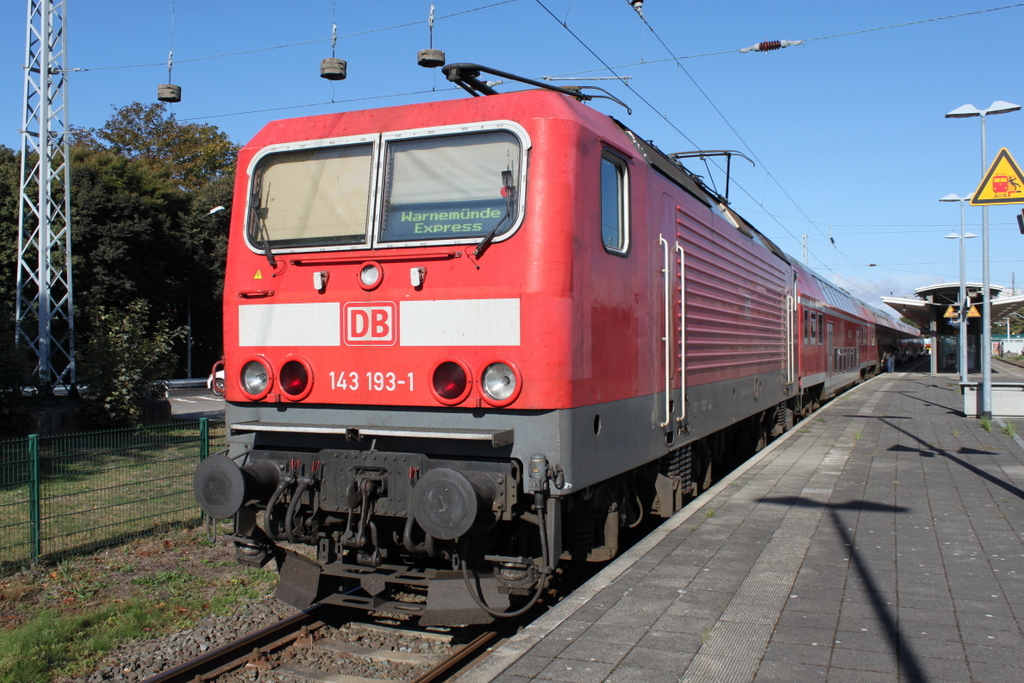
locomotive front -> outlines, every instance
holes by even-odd
[[[229,451],[206,459],[196,472],[195,489],[200,506],[214,519],[234,518],[233,538],[241,562],[261,566],[275,559],[282,577],[277,597],[301,608],[318,601],[419,615],[423,623],[480,623],[536,600],[553,568],[551,482],[557,480],[558,423],[548,408],[565,383],[560,370],[541,360],[527,334],[557,356],[568,343],[555,310],[530,304],[529,287],[545,288],[544,275],[528,274],[541,250],[523,227],[529,198],[530,123],[509,120],[521,95],[509,95],[505,105],[454,102],[281,121],[268,126],[240,154],[224,296],[225,390]],[[411,601],[400,596],[425,592]]]

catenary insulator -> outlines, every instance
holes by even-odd
[[[773,41],[763,41],[750,47],[741,49],[740,52],[744,53],[753,51],[762,52],[772,51],[791,46],[801,45],[803,41],[799,40],[794,41],[784,40],[775,40]]]
[[[427,68],[435,68],[446,65],[445,54],[442,50],[434,49],[423,49],[418,52],[417,59],[418,65]]]
[[[347,75],[347,65],[345,60],[335,58],[326,58],[321,61],[320,74],[322,78],[333,81],[344,80]]]
[[[182,90],[180,86],[172,84],[162,84],[158,86],[158,100],[162,102],[176,103],[181,101],[181,94]]]

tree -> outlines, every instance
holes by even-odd
[[[72,152],[72,251],[76,306],[86,309],[102,306],[125,308],[139,297],[148,302],[150,310],[157,316],[164,316],[177,304],[186,269],[183,263],[183,247],[174,230],[189,207],[189,197],[170,180],[168,171],[135,162],[113,152],[76,147]],[[87,319],[77,321],[85,324],[78,333],[88,335]]]
[[[237,146],[213,125],[179,123],[160,105],[131,104],[116,110],[103,128],[72,130],[72,260],[75,300],[76,346],[79,356],[80,380],[102,397],[104,420],[134,420],[124,401],[134,396],[131,385],[155,368],[165,377],[182,376],[187,352],[183,329],[192,314],[192,366],[202,375],[221,355],[221,293]],[[16,355],[13,329],[16,294],[20,158],[16,152],[0,145],[0,353],[7,361],[0,365],[0,422],[13,425],[32,363],[27,349]],[[162,343],[138,354],[139,343],[115,345],[111,331],[119,321],[130,321]],[[121,380],[115,391],[96,363],[106,364]],[[158,363],[148,356],[166,348],[171,354]],[[218,205],[228,210],[210,213]]]
[[[0,144],[0,314],[13,316],[13,302],[15,298],[16,277],[18,261],[17,247],[18,243],[18,211],[20,187],[20,165],[18,153]],[[7,305],[11,305],[11,311],[6,310]]]
[[[134,102],[117,110],[101,129],[73,129],[73,136],[76,141],[93,148],[103,148],[130,159],[138,159],[158,167],[168,167],[172,178],[185,190],[197,191],[205,184],[232,173],[237,155],[238,146],[231,142],[228,136],[212,125],[191,123],[181,124],[172,116],[167,116],[166,105]]]
[[[117,110],[102,129],[75,129],[76,146],[72,162],[76,273],[76,290],[85,287],[83,304],[123,306],[137,296],[149,302],[150,320],[165,319],[183,326],[192,318],[192,366],[205,372],[221,354],[221,293],[237,146],[214,126],[178,123],[161,104],[143,104],[135,102]],[[177,342],[178,374],[182,374],[188,351],[183,340]],[[90,273],[79,276],[79,257],[90,264]],[[219,205],[228,209],[211,215],[210,211]]]

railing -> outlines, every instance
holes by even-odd
[[[224,422],[201,419],[154,426],[54,436],[31,435],[23,439],[0,441],[0,573],[35,561],[94,550],[171,525],[199,522],[201,513],[193,498],[192,477],[198,462],[224,443]]]

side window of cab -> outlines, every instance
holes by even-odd
[[[624,256],[629,250],[629,224],[628,177],[627,164],[622,158],[607,150],[601,158],[600,208],[601,218],[601,234],[603,246],[607,252]]]

